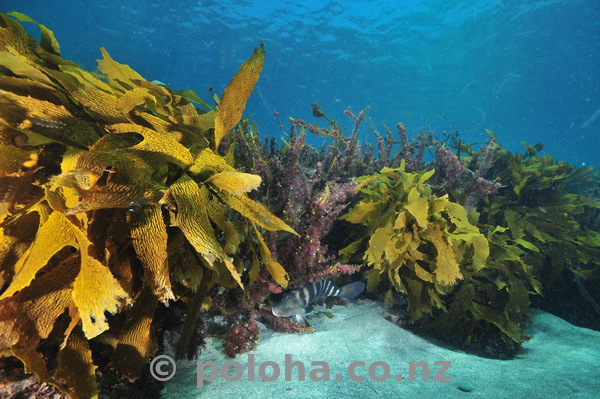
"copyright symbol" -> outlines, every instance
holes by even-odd
[[[150,364],[150,372],[153,378],[159,381],[167,381],[171,379],[175,374],[176,370],[176,364],[174,360],[170,357],[166,355],[160,355],[155,357]]]

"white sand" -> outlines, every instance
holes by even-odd
[[[526,333],[534,337],[524,345],[524,350],[513,360],[493,360],[438,346],[390,323],[382,317],[383,309],[379,304],[354,304],[347,307],[336,306],[332,310],[335,316],[332,320],[321,314],[310,320],[315,330],[312,334],[283,334],[261,329],[261,341],[254,351],[239,356],[234,360],[243,366],[243,377],[237,381],[227,381],[220,373],[221,366],[231,359],[222,354],[221,340],[210,339],[199,360],[205,362],[216,362],[220,375],[212,382],[205,382],[202,389],[197,388],[196,362],[178,362],[176,376],[167,383],[162,393],[164,398],[228,398],[386,398],[395,397],[418,398],[513,398],[517,397],[538,398],[600,398],[600,332],[576,327],[561,319],[541,311],[532,311],[534,321]],[[376,361],[388,363],[391,373],[387,381],[379,382],[369,378],[368,369],[370,364]],[[281,376],[276,381],[262,381],[259,375],[259,364],[268,361],[277,362]],[[298,381],[298,367],[293,368],[291,381],[285,381],[285,354],[291,354],[291,361],[303,361],[306,371],[306,381]],[[422,361],[429,365],[430,381],[422,381],[419,368],[416,381],[408,381],[409,361]],[[327,362],[330,369],[330,381],[311,381],[310,370],[323,370],[322,365],[311,362]],[[444,377],[450,377],[452,381],[432,381],[439,368],[433,361],[452,362]],[[352,381],[348,376],[347,366],[356,361],[365,362],[365,366],[355,368],[355,375],[367,377],[363,382]],[[248,381],[248,360],[254,358],[255,381]],[[382,375],[383,367],[376,367],[377,377]],[[267,367],[265,375],[272,376],[273,368]],[[395,381],[396,374],[403,374],[403,381]],[[336,381],[336,374],[342,375],[342,381]],[[235,369],[231,367],[231,375],[235,375]]]

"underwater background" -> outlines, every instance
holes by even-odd
[[[353,358],[398,364],[407,360],[453,360],[452,385],[354,384],[346,378],[343,385],[254,384],[246,397],[262,397],[285,392],[292,396],[369,397],[375,394],[429,397],[492,397],[593,397],[598,388],[596,364],[600,348],[600,213],[598,49],[600,5],[595,1],[551,2],[302,2],[164,2],[0,1],[0,397],[174,397],[230,397],[238,387],[225,377],[201,391],[189,392],[199,358],[223,366],[236,358],[245,370],[255,370],[249,356],[270,360],[292,353],[308,364],[322,355],[337,368]],[[155,377],[166,355],[179,370],[174,381]],[[352,299],[362,289],[355,303],[329,297],[328,310],[311,310],[320,293]]]
[[[0,0],[0,11],[20,11],[52,28],[61,46],[61,55],[93,71],[103,45],[117,61],[131,66],[148,80],[157,79],[175,89],[191,88],[205,99],[211,86],[219,94],[261,39],[267,51],[263,73],[244,113],[257,122],[263,135],[283,136],[273,110],[277,111],[287,130],[287,117],[311,118],[310,102],[318,102],[327,114],[343,122],[342,112],[351,105],[355,113],[370,105],[369,116],[377,129],[403,121],[412,138],[424,128],[453,133],[458,131],[464,143],[486,142],[485,128],[492,130],[507,150],[522,151],[521,141],[545,144],[544,153],[577,166],[600,166],[597,150],[600,146],[600,2],[590,0],[552,1],[479,0],[475,1],[277,1],[64,1]],[[363,142],[374,139],[367,124],[360,131]],[[38,38],[35,25],[31,24],[31,34]]]

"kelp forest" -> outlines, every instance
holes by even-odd
[[[28,381],[26,391],[82,398],[160,388],[160,383],[149,378],[146,364],[170,344],[179,359],[196,360],[209,334],[222,337],[223,351],[232,357],[250,350],[261,340],[258,322],[279,333],[310,334],[312,330],[273,314],[270,307],[289,289],[329,277],[342,284],[363,280],[368,288],[357,301],[382,301],[387,309],[386,318],[400,327],[494,359],[514,357],[528,337],[524,334],[531,306],[547,309],[577,325],[600,330],[600,175],[594,168],[572,166],[543,153],[543,144],[523,144],[522,152],[509,152],[494,133],[487,130],[487,143],[465,143],[458,132],[437,133],[425,128],[413,138],[402,123],[378,126],[369,119],[368,107],[356,114],[350,108],[336,119],[327,113],[327,104],[307,104],[308,118],[280,121],[283,139],[263,136],[254,121],[243,117],[246,102],[260,76],[267,51],[260,43],[223,91],[202,99],[192,89],[175,90],[157,81],[147,81],[131,67],[115,61],[103,47],[96,71],[87,71],[62,57],[52,31],[21,13],[0,14],[0,359],[2,381]],[[26,33],[21,23],[35,23],[42,35],[39,43]],[[377,139],[365,144],[358,137],[368,130]],[[308,143],[317,136],[325,143],[319,148]]]

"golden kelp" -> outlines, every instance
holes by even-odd
[[[463,207],[449,201],[447,196],[437,197],[426,182],[435,171],[406,172],[403,161],[399,169],[385,168],[378,174],[361,178],[356,190],[360,190],[362,200],[340,219],[365,226],[358,239],[339,252],[347,260],[358,250],[363,249],[365,262],[372,267],[368,277],[368,290],[374,292],[385,275],[391,286],[386,294],[386,303],[390,306],[393,302],[392,289],[408,294],[408,311],[413,319],[419,319],[424,313],[431,314],[434,309],[445,309],[443,296],[449,292],[456,283],[464,278],[464,274],[476,272],[483,268],[489,253],[488,241],[469,220]]]
[[[157,350],[150,327],[158,301],[167,303],[174,298],[204,304],[207,289],[216,284],[243,287],[241,269],[235,266],[237,246],[245,239],[278,284],[287,285],[287,276],[261,244],[258,249],[253,241],[264,242],[256,225],[269,230],[295,231],[245,193],[260,185],[260,177],[236,171],[216,150],[223,136],[240,120],[245,104],[261,72],[264,53],[262,46],[243,66],[226,89],[219,108],[197,110],[190,101],[206,106],[193,91],[174,92],[169,87],[149,82],[128,66],[116,63],[103,48],[97,76],[59,57],[59,47],[51,31],[38,23],[43,39],[38,45],[13,18],[0,13],[0,243],[0,354],[17,356],[42,381],[49,382],[77,398],[96,397],[97,390],[89,340],[96,337],[115,346],[113,365],[128,377],[139,377],[143,363]],[[50,375],[38,347],[40,339],[62,337],[55,377]],[[234,225],[226,216],[236,210],[247,223]],[[125,313],[126,321],[122,327],[109,321],[114,313]],[[17,20],[35,22],[22,14],[11,13]],[[54,323],[62,316],[70,323]],[[60,377],[67,385],[56,383]],[[195,317],[196,308],[189,311]]]
[[[378,174],[361,178],[359,186],[361,201],[340,219],[363,226],[357,233],[358,238],[339,253],[348,261],[355,253],[363,254],[363,258],[372,268],[368,276],[368,290],[375,292],[381,284],[389,286],[384,300],[388,306],[394,303],[393,289],[407,295],[409,317],[426,330],[435,331],[436,336],[470,343],[478,322],[483,321],[495,326],[509,346],[522,342],[521,326],[529,305],[528,288],[519,280],[525,276],[534,287],[538,287],[529,270],[523,268],[523,251],[506,241],[501,234],[506,228],[490,228],[487,237],[477,228],[478,214],[473,211],[469,217],[462,206],[449,200],[448,195],[438,196],[427,183],[435,171],[405,172],[403,160],[399,169],[385,169]],[[513,267],[507,261],[514,262],[517,267]],[[497,280],[490,280],[493,275]]]
[[[255,49],[253,56],[242,65],[238,72],[227,86],[219,103],[219,111],[215,120],[215,145],[218,146],[223,138],[235,124],[237,124],[241,118],[246,102],[256,83],[263,67],[265,52],[261,42],[260,50]]]
[[[505,347],[492,355],[514,353],[525,338],[522,328],[529,320],[529,294],[542,294],[542,284],[548,288],[568,285],[569,270],[574,273],[573,279],[595,275],[600,254],[600,235],[597,230],[597,216],[600,203],[595,199],[575,194],[571,186],[591,185],[590,168],[577,169],[567,164],[555,161],[549,156],[537,156],[542,145],[526,146],[525,154],[513,154],[500,148],[485,178],[501,186],[499,194],[481,196],[478,208],[467,215],[464,208],[455,202],[467,199],[461,187],[449,189],[445,181],[425,170],[408,173],[403,168],[383,170],[377,174],[361,178],[358,187],[360,201],[341,218],[356,225],[348,246],[342,250],[343,260],[366,261],[372,268],[368,276],[368,288],[372,291],[382,287],[388,289],[385,298],[388,305],[394,302],[394,289],[407,295],[409,316],[418,323],[420,330],[451,341],[486,346],[488,342],[503,343]]]
[[[526,151],[522,154],[513,154],[501,148],[488,176],[502,185],[501,195],[483,198],[477,223],[485,231],[491,251],[485,269],[473,275],[453,294],[454,298],[449,311],[427,321],[427,325],[440,337],[460,337],[468,343],[477,341],[482,346],[483,336],[489,333],[489,329],[475,336],[471,332],[475,321],[489,323],[502,332],[501,337],[509,348],[525,341],[521,326],[528,321],[529,294],[554,294],[557,286],[563,288],[575,284],[572,280],[577,278],[579,268],[585,268],[590,277],[597,269],[597,260],[600,256],[600,235],[595,224],[586,216],[597,214],[600,204],[597,200],[573,193],[572,186],[579,184],[593,187],[590,168],[575,168],[563,162],[556,162],[551,156],[537,156],[543,145],[531,146],[525,143]],[[569,271],[576,274],[571,278]]]

